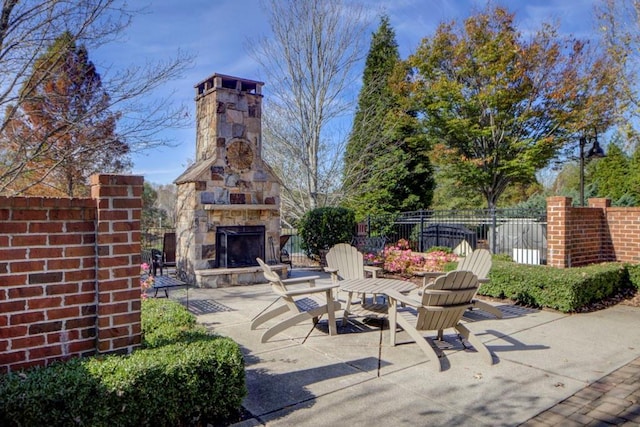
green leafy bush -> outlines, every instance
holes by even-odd
[[[355,213],[350,209],[339,207],[323,207],[307,211],[298,224],[298,233],[302,240],[301,245],[302,249],[306,251],[307,255],[319,257],[321,252],[329,249],[336,244],[341,243],[350,243],[353,237],[356,224],[355,219]]]
[[[592,265],[584,267],[561,269],[545,266],[523,265],[500,260],[494,258],[492,268],[489,275],[490,282],[481,285],[479,294],[500,298],[508,298],[520,303],[537,307],[546,307],[565,312],[574,312],[590,303],[602,300],[617,293],[624,288],[631,286],[628,267],[618,263],[608,263]]]
[[[65,362],[57,362],[46,368],[39,367],[23,372],[11,373],[0,377],[0,426],[27,426],[46,425],[55,426],[78,425],[101,425],[96,420],[105,418],[105,411],[96,400],[101,394],[101,386],[99,380],[89,375],[84,367],[84,360],[76,358]]]
[[[162,299],[148,299],[143,304],[143,328],[147,347],[128,356],[113,356],[72,359],[66,362],[9,374],[0,378],[0,425],[7,426],[42,425],[53,426],[84,425],[96,426],[191,425],[202,425],[218,423],[237,413],[246,394],[244,362],[239,346],[230,339],[209,334],[202,328],[196,326],[195,318],[176,302]],[[171,322],[176,322],[176,330],[170,330]]]
[[[629,274],[629,278],[630,286],[631,286],[637,290],[640,290],[640,264],[626,264],[625,266]]]
[[[185,340],[192,334],[198,335],[206,332],[205,328],[196,324],[196,318],[181,305],[170,300],[158,298],[149,298],[142,301],[142,307],[141,318],[143,339],[142,344],[144,348],[155,348],[160,346]]]

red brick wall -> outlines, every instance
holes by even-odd
[[[635,263],[640,263],[640,207],[627,208],[611,207],[606,209],[606,225],[610,239],[611,250],[616,260],[621,261]]]
[[[547,232],[548,246],[548,264],[557,267],[563,268],[609,261],[619,261],[636,263],[640,262],[640,208],[610,208],[610,201],[606,199],[589,199],[588,207],[571,207],[572,198],[560,197],[552,197],[547,199],[547,214],[548,228]]]
[[[0,372],[36,365],[45,365],[54,360],[100,352],[129,352],[140,343],[140,291],[139,284],[141,199],[143,178],[135,176],[97,175],[92,177],[92,199],[77,199],[26,197],[0,197]]]

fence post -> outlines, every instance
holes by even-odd
[[[490,209],[491,221],[491,242],[490,249],[492,254],[495,254],[496,252],[497,228],[496,208],[493,205]]]
[[[419,244],[419,252],[424,252],[423,244],[424,232],[424,211],[422,208],[420,211],[420,223]]]

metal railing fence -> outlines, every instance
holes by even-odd
[[[518,262],[532,264],[545,264],[547,257],[547,244],[546,235],[547,229],[546,210],[518,209],[464,209],[460,210],[422,210],[389,215],[371,216],[358,226],[358,233],[370,236],[386,236],[388,243],[393,243],[403,239],[408,241],[412,251],[424,252],[435,246],[454,248],[467,245],[472,249],[483,248],[489,249],[493,254],[507,254]]]
[[[517,262],[529,264],[546,264],[547,256],[547,229],[546,210],[514,209],[464,209],[462,210],[423,210],[387,215],[371,216],[359,224],[353,234],[368,237],[385,236],[387,245],[394,244],[403,239],[407,241],[413,251],[424,252],[435,246],[461,250],[483,248],[489,249],[493,254],[506,254]],[[283,247],[291,256],[294,266],[304,266],[310,262],[301,246],[301,240],[295,229],[282,229],[282,235],[290,235]],[[149,228],[142,231],[142,249],[162,249],[162,240],[165,233],[175,231],[171,228]]]
[[[142,229],[141,238],[141,249],[144,250],[156,249],[163,250],[163,238],[165,233],[175,232],[175,228],[163,227],[151,227]]]

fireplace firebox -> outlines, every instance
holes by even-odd
[[[216,257],[215,268],[231,268],[257,266],[256,257],[265,258],[265,226],[226,226],[216,228]]]

